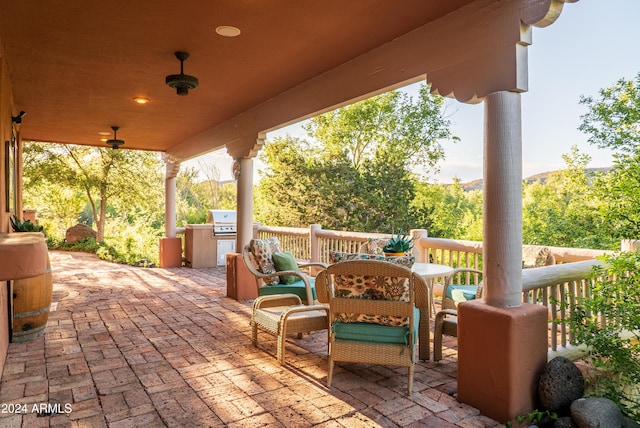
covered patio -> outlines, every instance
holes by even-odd
[[[338,364],[331,389],[326,388],[327,343],[326,332],[317,332],[300,340],[293,336],[288,340],[286,365],[280,367],[275,358],[275,342],[270,335],[263,334],[261,348],[255,348],[250,341],[250,305],[226,297],[225,268],[171,268],[147,269],[109,263],[85,253],[50,252],[54,282],[54,310],[50,316],[46,334],[30,342],[10,344],[0,387],[0,403],[7,406],[20,404],[26,411],[19,414],[3,410],[0,414],[0,427],[68,426],[113,427],[155,426],[182,427],[226,426],[233,427],[267,426],[380,427],[491,427],[499,424],[470,406],[456,401],[457,352],[455,339],[448,339],[444,360],[437,363],[430,361],[416,363],[414,394],[406,396],[406,369],[353,364]],[[42,403],[54,404],[54,408],[33,412]]]
[[[496,328],[495,319],[526,320],[535,314],[537,338],[546,339],[546,311],[522,303],[521,257],[522,235],[521,191],[522,171],[521,93],[528,91],[527,48],[532,42],[533,28],[553,24],[565,4],[578,0],[459,0],[444,2],[354,2],[326,1],[303,6],[294,2],[184,2],[177,11],[174,3],[166,1],[150,6],[114,0],[90,7],[76,0],[36,8],[28,2],[5,2],[0,5],[0,133],[6,145],[0,155],[0,233],[9,232],[11,215],[22,216],[22,141],[39,141],[108,147],[99,138],[115,133],[126,142],[121,148],[163,152],[165,163],[165,236],[159,240],[160,262],[168,274],[183,262],[176,222],[176,179],[181,162],[224,147],[235,162],[238,214],[236,248],[242,248],[253,235],[253,159],[265,142],[266,133],[286,125],[413,82],[426,81],[434,93],[485,106],[484,153],[484,255],[485,301],[468,305],[469,314],[459,318],[480,321],[460,330],[477,341],[461,341],[458,384],[460,401],[473,404],[502,422],[532,410],[535,375],[546,361],[543,346],[534,354],[512,340],[526,333],[507,324]],[[75,278],[73,310],[61,311],[65,304],[62,297],[53,318],[61,323],[48,332],[47,339],[70,343],[65,352],[74,352],[113,343],[113,365],[130,365],[114,337],[118,322],[135,327],[130,311],[142,310],[143,305],[118,303],[140,298],[134,290],[145,282],[137,278],[123,289],[128,270],[108,272],[104,289],[81,278],[102,272],[92,264],[91,269]],[[16,346],[9,348],[10,281],[37,276],[45,271],[46,248],[42,241],[37,257],[20,257],[20,246],[0,245],[1,255],[9,261],[0,270],[0,367],[22,385],[32,378],[13,365]],[[173,294],[160,294],[141,319],[150,324],[140,329],[150,350],[158,350],[170,323],[152,311],[179,302],[206,306],[208,297],[196,293],[191,301],[174,290],[186,286],[175,281]],[[190,83],[198,75],[201,84],[186,97],[164,84],[178,71],[177,51],[192,55],[184,68]],[[232,337],[218,337],[216,350],[242,343],[248,326],[239,325]],[[382,393],[383,406],[407,415],[407,408]],[[236,309],[236,319],[249,307],[222,299],[215,300]],[[92,335],[85,346],[70,339],[84,337],[82,332]],[[487,332],[499,339],[495,346],[486,347]],[[167,341],[168,350],[179,360],[178,347]],[[181,334],[168,334],[171,339],[188,344]],[[1,395],[9,394],[14,386],[4,383]],[[90,374],[91,359],[82,359],[85,371]],[[63,365],[72,360],[63,353],[57,358]],[[133,383],[145,384],[128,368]],[[145,280],[159,280],[155,273],[148,273]],[[504,383],[490,385],[488,375]],[[139,337],[132,333],[122,337],[130,341]],[[48,347],[38,351],[50,359]],[[84,316],[87,323],[70,322]],[[246,354],[233,352],[240,362]],[[200,363],[189,362],[196,371]],[[239,37],[228,38],[229,30]],[[11,354],[4,365],[5,351]]]

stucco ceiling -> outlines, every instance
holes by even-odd
[[[125,140],[125,148],[166,151],[283,92],[338,66],[471,2],[467,0],[450,0],[443,2],[416,0],[391,1],[387,0],[306,0],[223,0],[144,1],[23,0],[0,2],[0,35],[9,72],[16,112],[23,110],[26,114],[21,125],[21,137],[30,140],[101,145],[99,132],[111,132],[110,126],[119,125],[118,138]],[[165,75],[180,73],[180,64],[173,54],[179,50],[189,51],[190,57],[184,64],[184,72],[200,79],[200,85],[186,96],[179,96],[165,84]],[[222,25],[237,26],[242,32],[237,38],[227,38],[216,34],[215,29]],[[149,98],[149,104],[139,106],[132,99],[138,96]]]

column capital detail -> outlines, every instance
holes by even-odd
[[[460,11],[455,13],[445,22],[435,22],[429,30],[433,35],[446,30],[438,28],[446,24],[450,37],[446,40],[431,41],[425,38],[424,49],[436,53],[449,52],[444,56],[450,59],[439,66],[426,68],[426,80],[431,86],[432,92],[468,103],[479,103],[489,94],[500,91],[523,92],[528,91],[528,66],[527,47],[532,44],[532,27],[542,27],[550,25],[558,18],[565,2],[576,2],[578,0],[544,0],[536,1],[522,0],[506,3],[485,0],[471,4]],[[469,14],[468,8],[475,9]]]

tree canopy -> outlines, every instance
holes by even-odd
[[[157,212],[161,213],[163,188],[159,155],[154,153],[126,150],[118,150],[63,144],[37,143],[27,143],[24,147],[24,174],[26,186],[32,194],[39,188],[55,187],[60,192],[66,192],[65,204],[79,209],[79,200],[89,204],[93,221],[97,230],[97,239],[100,243],[104,239],[105,221],[109,206],[117,207],[116,213],[124,218],[142,213],[146,215],[142,220],[150,223],[158,221]],[[80,217],[81,209],[75,213],[76,219]]]
[[[637,152],[640,147],[640,73],[638,73],[634,80],[619,79],[614,85],[599,90],[599,97],[583,96],[579,101],[589,109],[587,113],[581,116],[582,122],[578,128],[589,136],[588,142],[601,148],[609,148],[619,153],[630,154]]]
[[[414,184],[418,169],[424,176],[437,169],[437,164],[444,156],[441,140],[458,140],[450,134],[449,123],[443,112],[443,98],[430,94],[426,85],[422,85],[416,98],[404,93],[392,91],[313,118],[304,128],[313,142],[287,137],[277,139],[267,144],[261,157],[265,165],[256,198],[257,219],[267,224],[297,226],[320,223],[329,228],[358,231],[389,232],[398,228],[415,227],[416,216],[411,204],[415,194]]]

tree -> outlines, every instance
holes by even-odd
[[[27,186],[46,188],[48,186],[71,189],[77,194],[83,194],[90,206],[94,222],[97,229],[97,239],[100,243],[104,238],[105,223],[109,204],[117,205],[120,209],[118,213],[125,219],[131,220],[131,217],[141,218],[146,222],[161,222],[157,215],[162,201],[162,180],[159,156],[155,153],[127,150],[117,150],[62,144],[38,143],[26,143],[24,147],[24,174]],[[81,214],[77,211],[76,218]]]
[[[309,136],[321,143],[320,148],[326,157],[348,159],[356,170],[360,169],[365,161],[375,158],[394,161],[395,165],[401,165],[407,168],[418,166],[437,169],[437,163],[445,156],[440,141],[448,139],[459,141],[457,137],[451,135],[449,127],[450,123],[444,116],[444,99],[429,92],[428,86],[421,84],[417,99],[401,91],[393,91],[314,117],[304,128]]]
[[[611,236],[602,225],[602,219],[598,209],[598,199],[594,195],[591,182],[598,177],[585,169],[591,157],[579,152],[577,146],[573,146],[570,153],[562,155],[567,167],[563,170],[551,173],[545,183],[538,181],[523,185],[523,242],[527,244],[549,245],[584,248],[610,248],[612,244]]]
[[[412,205],[417,213],[417,222],[415,227],[427,229],[430,236],[451,239],[473,240],[482,241],[482,192],[478,190],[465,192],[458,179],[452,185],[419,183]]]
[[[372,98],[313,118],[304,128],[314,143],[289,137],[281,138],[267,144],[261,155],[265,165],[256,198],[257,220],[274,225],[300,226],[312,223],[320,223],[326,227],[342,230],[389,232],[401,227],[407,229],[413,225],[415,218],[411,203],[415,195],[416,168],[422,167],[424,175],[428,175],[429,168],[436,169],[438,161],[444,157],[440,139],[458,139],[451,136],[448,123],[443,113],[443,98],[428,93],[428,88],[423,85],[417,98],[395,91]]]
[[[640,72],[633,80],[620,79],[615,85],[600,90],[598,100],[591,97],[582,97],[580,102],[588,107],[589,112],[581,117],[582,121],[579,129],[589,135],[589,142],[603,148],[610,148],[614,150],[614,166],[608,175],[599,178],[594,184],[595,195],[600,198],[600,212],[611,234],[617,238],[636,239],[640,236],[640,200],[639,196],[640,183]]]
[[[584,96],[580,97],[580,103],[586,105],[589,110],[585,115],[581,116],[582,122],[579,129],[589,135],[588,142],[601,148],[610,148],[620,153],[631,154],[638,151],[640,147],[640,72],[633,80],[620,79],[615,85],[599,90],[600,98],[596,99],[590,96]]]
[[[638,239],[640,235],[640,152],[630,155],[619,155],[614,158],[614,165],[609,174],[601,176],[594,182],[594,193],[599,203],[599,210],[601,214],[606,228],[612,236],[618,239]]]

